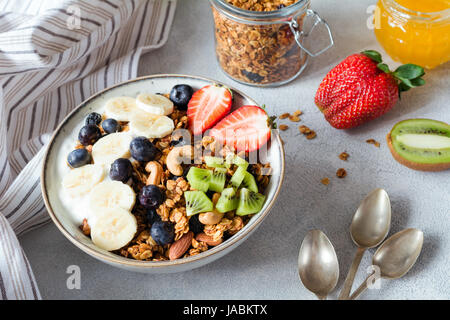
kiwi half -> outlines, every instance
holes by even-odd
[[[239,201],[237,209],[236,214],[241,216],[260,212],[265,200],[265,196],[261,194],[252,191],[246,188],[242,188],[239,192]]]
[[[226,175],[227,169],[225,168],[215,168],[209,180],[209,190],[217,192],[221,192],[224,188],[226,179]]]
[[[236,192],[234,188],[227,188],[222,191],[222,192],[220,197],[217,202],[215,207],[218,211],[223,213],[228,212],[234,210],[238,207],[238,200]]]
[[[207,196],[204,192],[200,191],[185,191],[184,195],[186,203],[186,210],[187,216],[191,216],[198,213],[204,212],[208,212],[213,210],[213,204],[211,200]]]
[[[212,170],[203,169],[195,167],[191,167],[186,177],[192,188],[199,191],[203,191],[206,192],[209,188],[209,182],[212,174]]]
[[[429,119],[411,119],[398,122],[387,136],[387,143],[394,158],[400,163],[412,169],[424,171],[436,171],[445,170],[450,168],[450,125],[443,122]]]

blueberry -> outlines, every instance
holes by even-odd
[[[194,215],[189,218],[189,230],[190,230],[196,234],[201,233],[204,231],[204,226],[199,220],[198,215]]]
[[[176,140],[171,140],[170,144],[171,146],[175,146],[179,147],[187,144],[187,143],[183,138],[182,136],[180,137]]]
[[[191,98],[193,94],[193,89],[189,85],[183,84],[179,84],[181,85],[175,85],[172,89],[170,93],[170,99],[178,109],[182,110],[186,110],[187,108],[188,103]]]
[[[85,149],[77,149],[70,152],[67,158],[67,161],[72,168],[77,168],[90,163],[91,161],[91,156],[87,150]]]
[[[114,161],[111,165],[109,175],[112,180],[119,181],[126,183],[130,178],[132,174],[133,168],[131,162],[127,159],[123,158],[119,158]]]
[[[173,242],[175,234],[174,227],[172,223],[163,221],[158,221],[151,225],[150,234],[153,240],[159,245],[163,246],[165,245]]]
[[[79,132],[78,138],[81,144],[86,146],[89,145],[93,145],[97,140],[101,138],[101,132],[99,128],[95,125],[89,124],[91,125],[86,125],[81,128]]]
[[[136,137],[138,138],[134,138],[130,144],[130,150],[132,157],[138,161],[146,162],[151,161],[156,157],[158,149],[146,138],[144,137]]]
[[[102,126],[103,130],[107,133],[112,133],[117,132],[120,130],[120,126],[118,122],[114,119],[111,118],[107,119],[102,122]]]
[[[139,201],[141,205],[148,209],[152,208],[156,208],[164,202],[165,198],[165,194],[163,194],[159,188],[155,185],[147,185],[142,188],[139,194]]]
[[[149,224],[153,225],[155,222],[160,221],[161,221],[161,219],[159,215],[156,211],[156,209],[152,208],[151,209],[147,209],[147,220]]]
[[[99,114],[95,112],[93,112],[89,114],[86,119],[85,122],[86,125],[99,125],[102,120],[102,116]]]

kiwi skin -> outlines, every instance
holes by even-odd
[[[392,133],[388,133],[386,137],[387,143],[390,150],[394,159],[400,163],[401,164],[411,169],[420,171],[435,172],[450,169],[450,163],[439,163],[433,164],[419,163],[408,160],[400,156],[395,149],[392,143],[391,134]]]

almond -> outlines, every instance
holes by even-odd
[[[170,260],[174,260],[179,258],[188,250],[191,245],[194,234],[190,230],[189,232],[183,235],[180,239],[176,241],[170,246],[169,251],[169,258]]]
[[[216,246],[222,243],[223,239],[222,238],[218,240],[214,241],[213,237],[208,235],[204,233],[200,233],[196,235],[196,240],[201,242],[205,242],[207,245],[212,246]]]

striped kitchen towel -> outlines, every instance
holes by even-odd
[[[136,77],[139,58],[143,53],[161,46],[166,42],[175,12],[176,0],[47,0],[43,1],[23,0],[0,0],[0,228],[0,299],[41,299],[32,270],[16,236],[40,226],[49,220],[40,193],[40,170],[42,157],[47,140],[56,127],[72,109],[95,92],[119,82]]]

